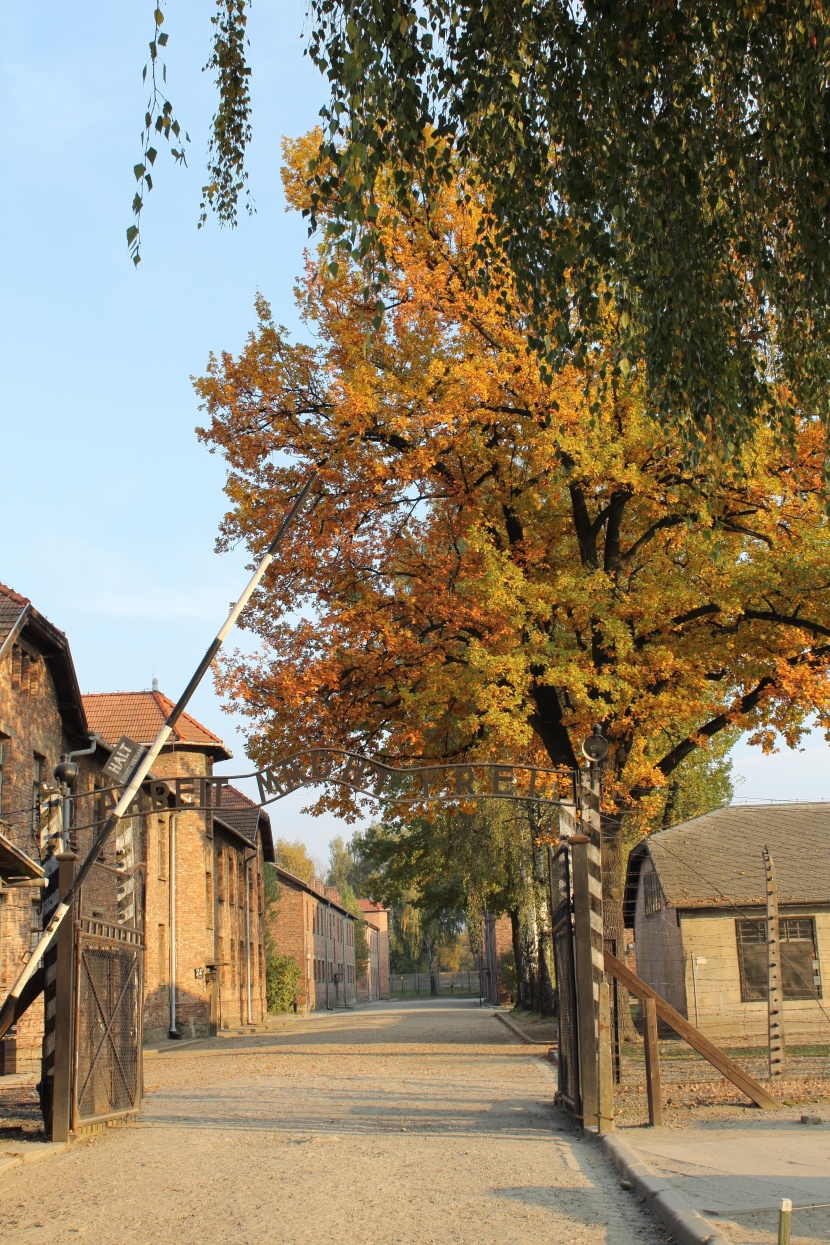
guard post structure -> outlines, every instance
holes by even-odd
[[[579,1060],[583,1125],[605,1133],[613,1127],[613,1076],[611,1055],[610,1002],[601,992],[605,982],[601,850],[601,785],[599,765],[607,754],[608,744],[596,726],[593,735],[583,744],[583,752],[590,764],[578,771],[579,832],[570,837],[573,892],[576,993],[579,1036]]]
[[[612,1055],[611,1009],[611,988],[607,980],[603,980],[599,987],[598,1046],[598,1104],[597,1127],[600,1134],[612,1131],[614,1127],[614,1073]]]
[[[56,946],[54,1012],[54,1056],[51,1101],[51,1139],[54,1143],[69,1140],[72,1118],[72,1083],[75,1019],[75,914],[73,909],[57,931]],[[61,898],[67,894],[74,879],[77,857],[74,852],[67,850],[56,855],[59,865],[58,887]]]
[[[592,1126],[596,1123],[599,1107],[597,1010],[594,998],[592,957],[591,914],[588,860],[589,836],[582,834],[571,836],[570,845],[573,887],[574,927],[574,962],[576,982],[577,1015],[581,1101],[583,1125]]]

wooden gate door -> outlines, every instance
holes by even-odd
[[[77,924],[74,1056],[72,1106],[72,1132],[78,1134],[91,1125],[138,1112],[141,1108],[142,1090],[142,1068],[141,1053],[143,997],[143,935],[136,929],[83,917]]]

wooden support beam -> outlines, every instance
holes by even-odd
[[[614,1089],[611,1024],[610,984],[604,979],[599,986],[598,1031],[598,1103],[597,1128],[600,1135],[614,1130]]]
[[[771,1110],[780,1108],[781,1104],[768,1093],[759,1082],[746,1072],[725,1053],[688,1021],[621,961],[607,951],[605,957],[605,968],[633,994],[641,1000],[652,998],[655,1003],[657,1017],[666,1023],[725,1077],[761,1108]]]
[[[662,1126],[663,1122],[657,1022],[657,1010],[654,998],[648,997],[642,1000],[644,1014],[645,1064],[649,1122],[650,1126]]]

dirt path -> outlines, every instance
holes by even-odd
[[[350,1237],[388,1245],[525,1245],[537,1239],[577,1245],[657,1245],[667,1239],[661,1228],[621,1188],[597,1145],[577,1139],[565,1118],[550,1107],[555,1085],[553,1071],[533,1050],[515,1041],[490,1011],[460,1001],[423,1001],[299,1019],[284,1030],[259,1036],[218,1040],[146,1059],[147,1110],[140,1122],[80,1145],[67,1154],[9,1172],[0,1183],[0,1240],[33,1245],[76,1240],[85,1234],[98,1245],[146,1245],[152,1241],[241,1245]]]

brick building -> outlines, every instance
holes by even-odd
[[[273,858],[269,820],[243,794],[225,786],[216,796],[219,807],[148,814],[144,819],[136,857],[145,863],[145,1041],[152,1042],[168,1035],[194,1037],[213,1035],[218,1028],[258,1022],[265,1018],[263,923],[264,902],[263,861]],[[91,728],[113,746],[122,735],[147,746],[153,741],[174,704],[154,686],[150,691],[86,694],[82,700]],[[152,769],[156,778],[212,777],[214,764],[232,755],[217,736],[185,712]]]
[[[266,1017],[265,969],[264,862],[274,863],[274,854],[270,821],[267,813],[237,789],[229,786],[221,791],[221,807],[213,813],[214,851],[213,886],[214,974],[216,981],[216,1025],[223,1027],[256,1023]],[[211,882],[207,879],[208,903]]]
[[[146,937],[144,1039],[150,1042],[166,1036],[207,1036],[218,1028],[258,1022],[265,1017],[263,865],[273,857],[269,817],[241,793],[224,785],[213,794],[213,809],[153,810],[142,795],[119,827],[83,888],[82,910],[93,917],[133,927]],[[73,793],[71,844],[82,859],[115,797],[101,771],[122,734],[145,746],[153,741],[173,704],[157,690],[81,696],[66,636],[36,610],[28,599],[0,584],[0,998],[12,986],[41,932],[43,887],[56,868],[55,850],[60,848],[61,810],[54,769],[62,756],[74,754],[79,770]],[[232,755],[217,736],[186,713],[153,768],[154,777],[212,777],[214,764]],[[41,996],[29,1007],[8,1039],[0,1044],[0,1072],[37,1069],[42,1054],[44,1001]]]
[[[53,769],[64,754],[90,749],[90,739],[67,637],[34,608],[30,600],[0,584],[0,998],[12,987],[41,933],[41,900],[44,875],[54,869],[53,848],[59,848],[60,809]],[[43,998],[38,998],[22,1016],[13,1034],[0,1044],[0,1071],[32,1071],[39,1066],[43,1033]],[[91,792],[104,757],[94,754],[76,758],[80,770],[76,791]],[[82,841],[91,840],[91,831],[78,832]]]
[[[505,979],[503,968],[505,957],[512,960],[513,954],[512,925],[509,916],[505,915],[497,917],[491,912],[484,912],[484,936],[483,955],[484,979],[482,987],[489,1001],[494,1004],[502,1004],[512,1001],[511,991]]]
[[[314,878],[309,884],[277,865],[275,870],[281,893],[268,918],[276,950],[292,957],[300,966],[302,974],[296,1000],[298,1010],[308,1011],[352,1005],[356,1000],[355,959],[355,917],[340,902],[339,892]]]
[[[390,998],[390,977],[389,910],[369,899],[360,899],[358,902],[364,917],[369,953],[369,961],[366,972],[361,978],[358,984],[358,996],[370,1000]]]

